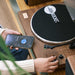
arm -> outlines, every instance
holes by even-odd
[[[50,72],[50,73],[55,71],[55,70],[58,66],[58,61],[52,62],[55,58],[56,59],[55,55],[54,58],[52,55],[51,57],[45,58],[38,58],[34,60],[33,59],[29,60],[19,61],[15,61],[18,66],[20,66],[20,67],[28,72],[35,72],[33,71],[42,72]],[[9,74],[8,70],[4,63],[1,61],[0,62],[0,70],[2,73],[2,75],[6,75],[7,72],[7,75]],[[11,70],[16,74],[17,73],[16,68],[11,61],[7,60],[6,61],[6,62]]]
[[[21,68],[29,72],[34,72],[34,60],[32,59],[31,60],[25,60],[25,61],[15,61],[17,65],[19,65]],[[9,29],[3,29],[3,28],[0,28],[0,32],[1,34],[0,35],[5,39],[7,35],[7,34],[21,34],[18,32],[17,31],[14,31]],[[6,73],[9,74],[7,67],[5,65],[2,61],[0,61],[0,70],[2,72],[2,75],[6,75]],[[16,71],[16,69],[15,67],[11,61],[7,60],[6,61],[10,69],[14,72]],[[5,73],[5,72],[7,72]]]
[[[30,60],[19,61],[15,61],[15,63],[23,69],[27,71],[28,72],[34,72],[34,60],[32,59]],[[11,70],[14,72],[16,69],[16,68],[11,61],[7,60],[6,61],[6,62]],[[8,70],[4,63],[1,61],[0,62],[0,70],[4,70],[7,71]]]
[[[56,59],[56,56],[52,56],[47,58],[38,58],[33,60],[32,58],[31,60],[25,60],[25,61],[15,61],[21,68],[25,69],[26,71],[28,71],[28,72],[34,72],[34,71],[37,71],[37,72],[54,72],[55,70],[58,67],[58,60],[55,61],[53,62],[53,60],[55,60]],[[2,34],[1,34],[3,38],[5,39],[7,35],[7,34],[21,34],[18,32],[17,31],[14,31],[9,29],[7,29],[2,32]],[[0,61],[0,69],[3,73],[7,71],[8,72],[4,64],[2,61]],[[8,63],[8,65],[12,71],[15,71],[16,68],[14,67],[14,65],[12,64],[12,62],[9,61],[6,61]],[[3,68],[5,68],[3,69]],[[3,71],[5,71],[3,72]],[[6,73],[5,73],[6,74]],[[3,75],[4,75],[4,74]]]
[[[32,59],[30,60],[19,61],[15,61],[18,66],[20,66],[20,67],[28,72],[34,72],[34,60]],[[0,70],[2,74],[2,75],[9,75],[8,69],[7,68],[3,62],[4,61],[0,61]],[[14,73],[16,74],[17,73],[16,68],[11,61],[7,60],[6,59],[6,63],[7,63],[9,67],[13,72]],[[8,74],[6,74],[6,73],[7,73]]]

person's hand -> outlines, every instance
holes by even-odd
[[[56,56],[50,56],[52,57],[44,58],[38,58],[34,60],[35,71],[36,70],[38,72],[54,72],[57,67],[58,69],[58,60],[54,61],[56,58]]]
[[[3,31],[2,36],[5,41],[6,36],[9,34],[13,34],[22,35],[22,34],[16,31],[9,29],[7,29]],[[10,49],[14,48],[12,46],[11,45]],[[18,48],[16,48],[14,49],[18,50]]]
[[[7,30],[3,31],[2,36],[5,41],[6,36],[9,34],[15,34],[20,35],[22,34],[18,32],[10,29],[5,29]]]

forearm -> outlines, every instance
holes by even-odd
[[[16,61],[16,63],[19,67],[20,65],[20,67],[28,72],[34,72],[34,60],[32,59],[30,60],[18,61],[20,62]]]
[[[17,65],[28,72],[34,72],[34,60],[32,59],[31,60],[24,60],[24,61],[15,61]],[[2,61],[0,61],[0,70],[2,72],[2,75],[6,75],[6,73],[9,74],[7,67],[5,65]],[[6,62],[8,64],[9,67],[16,74],[16,68],[11,61],[6,60]],[[7,72],[5,73],[5,72]]]

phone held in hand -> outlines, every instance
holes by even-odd
[[[32,48],[33,44],[34,38],[33,36],[26,36],[13,34],[8,34],[5,40],[5,43],[7,46],[11,46],[15,47],[28,49]]]

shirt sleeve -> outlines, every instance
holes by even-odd
[[[23,69],[28,72],[34,72],[34,60],[32,59],[30,60],[19,61],[15,61],[17,65],[21,67]],[[7,68],[3,62],[4,61],[0,61],[0,70],[2,75],[10,75],[10,74]],[[6,60],[6,62],[9,67],[13,72],[14,73],[16,74],[14,75],[18,75],[17,74],[16,68],[11,61]]]
[[[4,30],[5,32],[5,29],[1,28],[0,29],[0,36]]]

